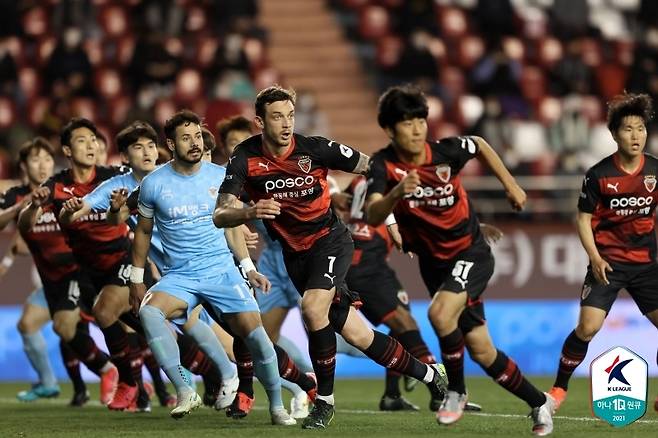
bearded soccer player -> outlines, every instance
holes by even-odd
[[[526,196],[490,145],[480,137],[454,137],[435,142],[427,142],[427,101],[420,91],[411,87],[393,87],[382,95],[379,102],[378,122],[390,138],[391,143],[373,156],[370,169],[366,220],[372,225],[381,224],[389,214],[394,213],[401,233],[405,251],[417,254],[422,277],[433,299],[429,309],[430,320],[438,337],[449,380],[448,391],[436,415],[440,424],[453,424],[462,417],[468,398],[464,383],[463,351],[466,344],[473,359],[499,384],[527,403],[532,408],[533,434],[546,435],[552,432],[553,399],[540,391],[525,379],[515,363],[493,345],[485,322],[482,295],[494,268],[494,259],[480,229],[479,222],[458,174],[469,159],[477,157],[501,180],[513,209],[522,210],[526,201]]]
[[[654,325],[658,328],[658,266],[656,259],[655,211],[656,207],[655,192],[658,173],[658,158],[644,152],[647,138],[646,124],[653,118],[652,98],[645,94],[625,94],[615,97],[608,106],[607,125],[617,145],[617,151],[594,165],[586,172],[578,204],[577,228],[580,240],[590,260],[582,289],[578,324],[565,340],[560,357],[556,379],[550,393],[556,400],[558,408],[566,398],[569,380],[573,372],[586,356],[589,343],[600,329],[620,290],[625,288],[640,310]],[[658,397],[654,405],[658,411]]]
[[[344,281],[352,259],[353,243],[349,232],[330,207],[330,195],[326,177],[329,168],[355,173],[366,173],[369,158],[350,147],[319,137],[306,137],[293,133],[295,94],[276,85],[261,91],[256,98],[256,125],[263,131],[238,145],[228,163],[226,177],[220,189],[214,220],[217,227],[233,227],[255,219],[263,219],[270,236],[281,242],[287,271],[302,297],[302,314],[309,333],[309,351],[318,382],[317,397],[312,411],[302,424],[304,429],[323,429],[329,425],[335,413],[333,390],[336,348],[336,332],[379,364],[411,376],[428,384],[439,387],[446,383],[442,367],[436,364],[426,365],[411,356],[395,339],[370,329],[357,314],[352,305],[358,303],[358,297],[345,288]],[[244,189],[255,204],[243,209],[238,199]]]

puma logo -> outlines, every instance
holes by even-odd
[[[258,163],[259,167],[263,167],[264,168],[269,172],[269,164],[270,164],[269,162],[265,163],[260,162]]]
[[[617,194],[618,192],[618,188],[619,182],[618,182],[614,184],[614,185],[610,183],[607,183],[607,188],[613,189]]]
[[[327,273],[325,273],[324,276],[325,277],[329,279],[331,281],[332,285],[334,284],[334,280],[336,276],[332,276]]]
[[[466,285],[468,282],[468,280],[460,278],[460,277],[455,276],[454,279],[457,282],[462,286],[462,290],[466,290]]]
[[[63,186],[62,191],[71,195],[72,196],[74,196],[74,188],[70,187],[64,187]]]

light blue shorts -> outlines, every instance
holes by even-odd
[[[34,290],[26,299],[26,303],[48,309],[48,306],[43,288],[44,287],[39,288]]]
[[[258,312],[259,308],[244,279],[234,266],[225,271],[221,271],[203,278],[192,278],[188,275],[179,273],[167,273],[154,285],[150,288],[148,292],[164,292],[187,303],[187,311],[185,316],[171,320],[176,324],[184,324],[192,311],[197,305],[205,303],[209,304],[217,315],[247,312]],[[208,317],[204,315],[204,320]]]
[[[269,279],[271,283],[271,290],[267,295],[257,289],[256,292],[256,299],[260,308],[261,313],[266,313],[271,310],[278,307],[289,309],[298,306],[301,299],[302,298],[290,279],[286,270],[282,253],[280,248],[271,249],[268,247],[262,252],[258,261],[258,271]]]

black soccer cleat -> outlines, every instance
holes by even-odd
[[[329,404],[322,400],[316,399],[314,406],[308,417],[305,418],[302,424],[302,429],[326,429],[334,418],[335,411],[334,406]]]
[[[402,396],[393,397],[385,395],[381,399],[379,405],[379,409],[382,411],[418,411],[421,409],[412,403]]]
[[[73,396],[69,404],[70,407],[81,407],[85,405],[90,399],[90,395],[88,390],[82,390],[84,391],[74,392]]]

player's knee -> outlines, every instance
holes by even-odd
[[[17,328],[20,333],[23,334],[27,334],[31,333],[35,331],[33,326],[28,319],[23,316],[19,319],[19,320],[17,324]]]
[[[340,333],[346,341],[353,346],[361,350],[364,350],[368,348],[372,342],[373,335],[372,330],[368,329],[369,330],[344,330]]]
[[[578,337],[582,340],[587,342],[591,341],[601,328],[601,324],[595,321],[581,321],[578,325],[576,329],[576,333]]]
[[[402,333],[413,330],[418,330],[416,322],[412,316],[411,316],[410,312],[403,308],[399,307],[389,318],[383,322],[394,332],[398,333]]]
[[[75,335],[76,325],[67,319],[62,318],[60,319],[55,319],[53,322],[53,329],[58,336],[65,342],[71,341]]]
[[[455,329],[457,325],[457,320],[448,312],[447,312],[445,307],[438,305],[434,305],[429,308],[428,313],[429,318],[433,325],[435,329],[441,332],[447,331],[454,327]]]
[[[93,307],[93,314],[95,318],[97,323],[102,327],[107,327],[114,323],[117,319],[114,310],[105,305],[99,306],[98,304]]]
[[[328,312],[323,310],[321,306],[313,305],[308,306],[303,306],[302,311],[302,315],[305,323],[310,330],[317,330],[321,329],[325,327],[329,324]]]
[[[477,363],[482,366],[487,367],[493,363],[497,355],[497,351],[491,343],[483,343],[477,345],[467,346],[469,354],[473,360]]]

